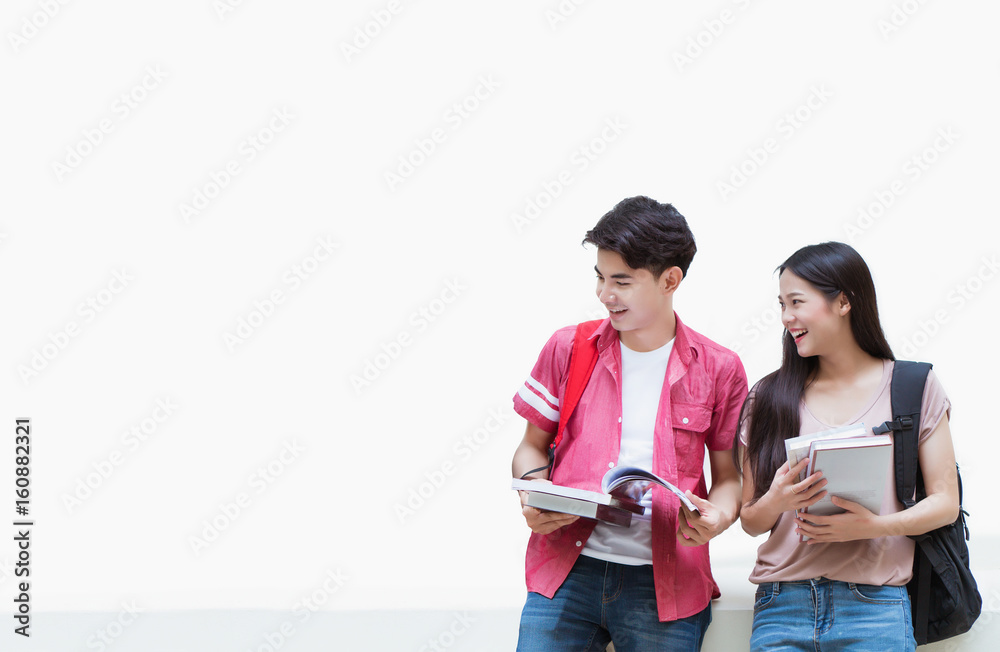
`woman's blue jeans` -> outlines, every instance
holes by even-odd
[[[807,650],[817,652],[837,650],[914,652],[916,646],[913,634],[910,602],[905,586],[884,586],[850,583],[820,578],[806,581],[768,583],[759,585],[755,598],[751,651]]]

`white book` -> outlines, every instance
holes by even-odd
[[[810,446],[814,441],[824,439],[842,439],[865,436],[870,433],[863,423],[859,423],[830,429],[786,439],[785,445],[789,468],[793,467],[809,455]],[[804,469],[799,476],[798,481],[802,482],[810,473]]]
[[[624,497],[617,497],[605,493],[549,483],[520,479],[512,479],[511,489],[527,492],[525,504],[542,510],[553,511],[592,518],[617,525],[630,526],[632,514],[644,514],[643,506]]]
[[[816,440],[810,446],[810,460],[807,470],[808,475],[821,470],[828,483],[824,488],[827,493],[824,498],[803,511],[810,514],[825,515],[840,513],[846,511],[832,503],[831,497],[836,496],[859,504],[875,514],[880,514],[893,454],[893,442],[889,434],[846,439]]]
[[[529,492],[525,501],[526,505],[545,511],[551,511],[574,515],[598,520],[615,525],[629,527],[632,519],[632,512],[613,506],[602,504],[591,501],[561,496],[540,492]]]

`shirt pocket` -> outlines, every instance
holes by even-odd
[[[712,412],[710,406],[697,403],[690,403],[678,402],[671,405],[671,423],[674,434],[677,465],[679,469],[687,471],[694,471],[696,475],[700,474],[704,464],[705,440],[705,435],[711,423]]]

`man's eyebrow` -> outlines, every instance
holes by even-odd
[[[610,275],[610,278],[619,279],[629,279],[634,278],[630,274],[622,272]],[[594,270],[599,276],[604,276],[597,267],[595,264]]]

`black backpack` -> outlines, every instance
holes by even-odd
[[[911,602],[914,635],[918,645],[939,641],[967,632],[981,613],[982,600],[969,566],[967,514],[962,507],[962,482],[956,464],[960,509],[956,522],[912,538],[916,542],[912,578],[907,587]],[[926,363],[895,361],[891,387],[891,400],[893,420],[873,429],[874,434],[894,433],[894,454],[897,497],[907,509],[926,496],[917,453],[921,403],[927,375],[933,365]]]

